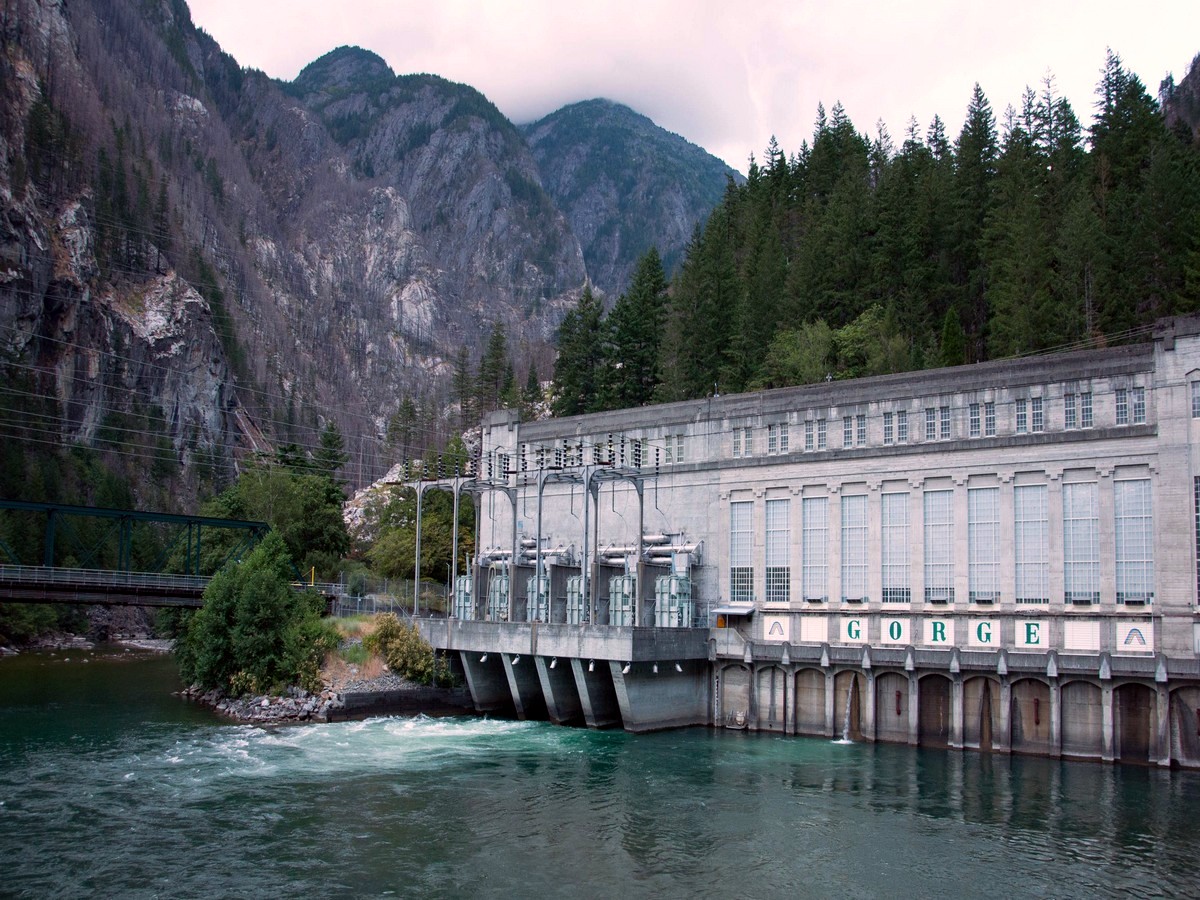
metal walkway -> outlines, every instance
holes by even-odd
[[[207,576],[174,575],[30,566],[0,565],[0,602],[25,603],[63,603],[163,607],[201,607],[203,592],[211,579]],[[319,591],[331,605],[343,594],[345,588],[340,584],[296,582],[295,588]]]

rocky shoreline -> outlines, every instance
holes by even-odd
[[[473,710],[468,693],[461,689],[434,688],[411,683],[391,673],[376,678],[345,683],[336,690],[329,686],[317,694],[291,687],[282,695],[259,695],[233,699],[216,690],[207,690],[195,685],[179,692],[179,696],[208,706],[223,715],[245,724],[295,724],[307,722],[330,722],[392,714],[411,715],[422,714],[439,716],[472,714]]]
[[[98,642],[84,636],[62,632],[50,632],[19,646],[0,645],[0,656],[17,655],[25,651],[38,651],[49,650],[54,651],[77,650],[83,651],[95,649]],[[143,632],[133,634],[115,634],[109,635],[108,643],[132,649],[162,653],[170,652],[173,646],[173,641],[153,638]]]
[[[282,724],[312,721],[329,721],[329,710],[344,707],[344,701],[338,693],[327,689],[317,696],[299,688],[291,688],[282,696],[261,695],[248,697],[231,698],[216,690],[206,691],[196,684],[178,693],[181,697],[210,707],[219,713],[240,722],[250,724]]]

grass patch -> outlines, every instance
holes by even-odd
[[[335,618],[333,622],[343,640],[361,638],[371,633],[375,627],[375,616],[370,614],[359,614],[352,616]]]
[[[370,681],[386,674],[388,669],[382,658],[367,652],[358,645],[354,645],[357,649],[344,647],[327,655],[322,671],[322,676],[324,683],[334,690],[341,690],[347,685],[354,682]],[[362,661],[357,661],[360,651],[364,657]],[[346,650],[351,658],[346,658]]]
[[[372,654],[360,643],[343,644],[339,649],[338,654],[342,660],[349,664],[354,665],[363,666],[372,658]]]

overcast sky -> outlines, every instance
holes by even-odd
[[[918,3],[877,0],[799,0],[750,4],[702,0],[611,0],[601,3],[517,0],[189,0],[194,20],[242,64],[290,81],[309,62],[335,47],[350,43],[379,53],[398,74],[429,72],[478,88],[515,123],[529,122],[573,101],[602,97],[624,103],[745,172],[750,153],[760,158],[772,134],[789,155],[811,137],[818,101],[828,109],[840,100],[858,130],[872,134],[881,118],[898,146],[914,115],[923,133],[935,114],[942,116],[952,140],[959,133],[974,82],[980,83],[1001,123],[1006,105],[1018,105],[1025,85],[1037,87],[1049,73],[1087,127],[1107,47],[1114,49],[1154,95],[1168,71],[1180,80],[1200,48],[1198,0],[1161,0],[1140,9],[1128,0],[1005,0],[924,0]]]

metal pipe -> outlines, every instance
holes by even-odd
[[[546,482],[546,473],[543,468],[539,468],[538,475],[536,542],[535,547],[540,551],[541,546],[543,519],[543,495]],[[541,580],[543,572],[543,554],[539,552],[536,555],[535,581],[534,585],[535,599],[535,616],[537,607],[540,603]],[[527,621],[534,621],[534,616],[529,615],[528,606],[529,601],[527,597]]]
[[[422,499],[423,495],[422,484],[417,482],[417,507],[415,541],[414,584],[414,603],[413,614],[415,619],[418,615],[420,580],[421,531],[422,509]]]
[[[447,594],[447,606],[446,615],[449,619],[453,604],[457,598],[451,601],[450,596],[451,591],[456,591],[458,572],[458,525],[460,494],[460,480],[457,475],[454,480],[453,504],[452,539],[452,571],[451,580]]]

